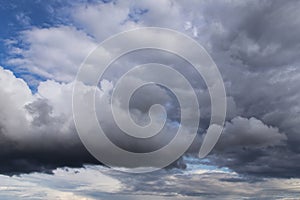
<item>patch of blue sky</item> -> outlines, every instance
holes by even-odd
[[[16,77],[24,79],[26,81],[33,93],[35,93],[39,82],[45,80],[45,78],[39,75],[30,72],[7,62],[10,58],[21,58],[21,55],[12,53],[12,48],[18,49],[16,48],[24,49],[28,48],[28,44],[23,43],[20,37],[21,32],[35,27],[42,28],[54,27],[64,25],[71,25],[72,23],[68,12],[66,12],[69,8],[78,4],[105,3],[115,2],[115,0],[75,0],[76,1],[68,0],[64,1],[56,0],[39,1],[17,0],[6,0],[1,2],[0,7],[0,66],[10,70],[14,73]]]
[[[36,74],[33,74],[21,68],[8,63],[7,60],[13,58],[21,58],[21,56],[17,54],[12,53],[12,49],[26,49],[28,45],[23,43],[20,37],[20,33],[25,30],[31,29],[33,27],[37,27],[42,28],[55,26],[67,23],[62,16],[54,14],[55,10],[67,6],[69,2],[62,3],[59,1],[54,0],[44,1],[37,1],[15,0],[10,1],[2,1],[0,5],[0,41],[0,65],[5,68],[10,70],[14,73],[16,77],[24,79],[28,84],[33,93],[36,92],[37,87],[39,82],[45,80],[45,78]]]
[[[148,13],[149,9],[144,8],[140,8],[136,7],[132,6],[134,7],[131,7],[128,14],[127,19],[122,22],[122,24],[124,24],[128,21],[132,21],[136,23],[137,23],[141,20],[140,19],[142,16],[143,15],[147,13]]]
[[[130,10],[129,14],[128,15],[128,20],[133,21],[136,23],[139,21],[141,16],[145,14],[150,10],[143,8],[132,7]]]
[[[183,158],[185,164],[186,162],[187,167],[186,169],[187,173],[192,172],[194,172],[200,170],[204,170],[210,172],[219,172],[228,173],[232,172],[229,168],[225,167],[221,167],[221,168],[214,165],[205,164],[209,162],[208,158],[204,159],[200,159],[196,157],[192,156],[185,156]]]

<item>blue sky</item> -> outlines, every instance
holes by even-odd
[[[9,54],[9,48],[7,44],[7,40],[18,37],[20,32],[29,29],[33,27],[38,27],[42,28],[54,26],[65,23],[61,20],[60,20],[58,16],[54,14],[54,10],[59,9],[67,5],[63,4],[57,1],[3,1],[0,6],[1,12],[0,33],[1,40],[0,47],[0,64],[6,68],[13,71],[17,77],[21,77],[32,76],[38,80],[45,80],[43,77],[33,74],[25,72],[20,72],[14,68],[14,66],[7,65],[7,59],[14,55]],[[26,48],[26,44],[21,41],[14,45]],[[36,85],[30,85],[34,93],[36,90]]]

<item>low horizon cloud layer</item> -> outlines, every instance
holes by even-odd
[[[35,197],[37,199],[86,199],[90,200],[95,199],[119,199],[123,200],[132,199],[157,199],[162,200],[177,199],[184,200],[207,199],[234,199],[260,197],[260,199],[293,199],[299,196],[299,178],[289,179],[272,178],[260,180],[250,179],[242,177],[235,173],[220,169],[205,169],[194,159],[194,163],[188,165],[185,171],[174,169],[167,171],[163,170],[146,174],[128,174],[109,169],[102,166],[88,165],[83,168],[61,168],[53,171],[53,175],[37,173],[25,174],[18,176],[9,177],[0,175],[2,183],[1,187],[0,198],[9,199],[19,199]]]
[[[271,191],[261,191],[259,187],[268,187],[277,189],[278,198],[299,197],[300,159],[300,56],[300,1],[261,0],[247,1],[232,0],[202,1],[191,0],[187,1],[166,0],[158,1],[64,1],[52,0],[48,2],[30,2],[28,8],[23,1],[6,1],[0,4],[0,11],[6,11],[9,28],[1,33],[0,58],[0,169],[1,179],[8,181],[0,186],[1,190],[12,190],[9,178],[2,175],[12,175],[35,172],[54,173],[53,177],[59,177],[63,170],[57,167],[77,167],[80,175],[73,174],[80,182],[85,173],[93,173],[80,167],[86,166],[95,171],[90,164],[101,164],[84,147],[76,131],[72,111],[72,91],[77,71],[87,55],[101,42],[112,35],[134,28],[147,27],[160,27],[174,29],[190,36],[205,48],[217,65],[222,75],[227,93],[227,114],[223,132],[217,144],[208,157],[202,160],[196,157],[210,121],[210,100],[208,91],[202,79],[186,61],[170,53],[145,50],[130,53],[113,63],[100,82],[97,91],[98,104],[96,109],[99,119],[111,140],[123,148],[134,152],[145,152],[157,149],[167,144],[177,131],[180,121],[180,113],[177,100],[169,90],[157,85],[150,85],[139,89],[134,95],[130,103],[131,117],[139,124],[149,123],[148,111],[151,105],[159,103],[165,106],[167,113],[167,122],[159,137],[146,141],[128,139],[114,123],[108,111],[100,108],[106,105],[118,78],[132,67],[142,64],[152,62],[162,63],[171,66],[183,74],[195,89],[200,104],[201,118],[196,139],[186,153],[190,159],[182,158],[172,164],[171,169],[158,171],[153,177],[137,175],[130,186],[125,183],[131,181],[130,175],[108,171],[101,166],[96,166],[110,175],[104,179],[116,186],[114,193],[153,195],[153,190],[157,190],[157,196],[164,194],[162,199],[178,194],[183,197],[205,195],[212,198],[215,191],[235,197],[241,195],[250,197],[255,194],[271,199]],[[195,161],[200,166],[214,166],[214,171],[222,170],[220,173],[208,172],[188,176],[189,168]],[[29,180],[27,187],[39,181],[38,174],[43,178],[52,175],[34,173],[27,175],[15,176],[11,177],[16,185],[24,179]],[[89,186],[78,186],[76,194],[64,191],[60,194],[67,198],[82,199],[81,192]],[[192,94],[181,90],[180,81],[169,79],[170,83],[187,98]],[[128,87],[140,82],[139,77],[128,77]],[[201,182],[202,191],[188,188],[192,183],[196,185]],[[86,95],[92,88],[86,85],[81,88],[82,95]],[[87,188],[91,199],[95,198],[95,188]],[[43,194],[52,199],[52,187],[47,185],[49,194]],[[125,108],[120,105],[120,112],[126,112]],[[35,14],[40,8],[41,16]],[[292,184],[290,189],[283,184]],[[201,180],[209,181],[206,186]],[[225,183],[227,188],[218,187]],[[291,193],[284,195],[280,196],[283,192]],[[159,188],[160,183],[165,187]]]

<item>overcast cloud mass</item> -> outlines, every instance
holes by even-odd
[[[268,199],[277,198],[295,198],[299,196],[300,170],[300,21],[300,1],[294,0],[283,1],[269,0],[240,1],[236,0],[200,1],[195,0],[181,1],[170,0],[152,1],[83,1],[52,1],[4,1],[0,3],[0,38],[0,147],[0,198],[14,199],[8,192],[16,193],[19,198],[23,198],[22,188],[37,198],[60,199],[80,198],[131,199],[138,195],[151,199],[152,194],[167,200],[170,195],[182,199],[209,198],[225,194],[224,198],[257,197]],[[107,169],[86,150],[78,136],[73,119],[72,108],[72,91],[77,71],[87,55],[101,42],[111,35],[134,28],[149,26],[174,29],[190,36],[205,48],[219,68],[226,88],[227,98],[227,114],[223,132],[216,146],[206,159],[197,159],[197,153],[208,127],[211,113],[209,95],[205,83],[189,63],[177,56],[166,52],[151,50],[144,50],[129,53],[113,63],[100,82],[97,91],[97,114],[109,138],[124,149],[136,152],[146,152],[156,150],[167,144],[177,131],[180,120],[180,110],[175,96],[167,89],[157,85],[151,85],[141,88],[135,93],[130,102],[131,116],[136,123],[145,124],[149,123],[148,111],[151,105],[158,103],[165,106],[167,113],[167,122],[160,134],[146,141],[130,139],[116,126],[109,111],[101,108],[107,105],[113,88],[120,76],[133,67],[142,64],[153,62],[169,65],[181,73],[188,79],[195,90],[200,103],[201,119],[196,139],[184,156],[164,170],[149,174],[132,176]],[[171,78],[167,80],[183,95],[189,98],[190,93],[182,90],[180,82]],[[139,77],[132,76],[127,79],[128,87],[138,83]],[[80,90],[85,96],[92,88],[84,84]],[[123,104],[119,108],[120,113],[127,112]],[[38,189],[28,189],[32,185]],[[9,177],[5,175],[24,175]],[[22,173],[36,172],[30,175]]]

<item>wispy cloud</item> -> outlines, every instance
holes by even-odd
[[[86,166],[86,168],[71,169],[69,168],[63,168],[55,170],[53,175],[36,173],[25,175],[9,177],[1,175],[0,197],[7,199],[19,199],[23,198],[44,199],[141,199],[187,199],[209,199],[213,198],[232,199],[248,198],[273,199],[295,198],[300,195],[299,179],[273,179],[250,180],[246,177],[241,177],[236,173],[219,170],[213,170],[201,169],[198,164],[193,167],[198,167],[198,170],[187,171],[184,173],[178,170],[163,170],[149,174],[144,174],[136,175],[123,173],[103,167],[95,166]]]

